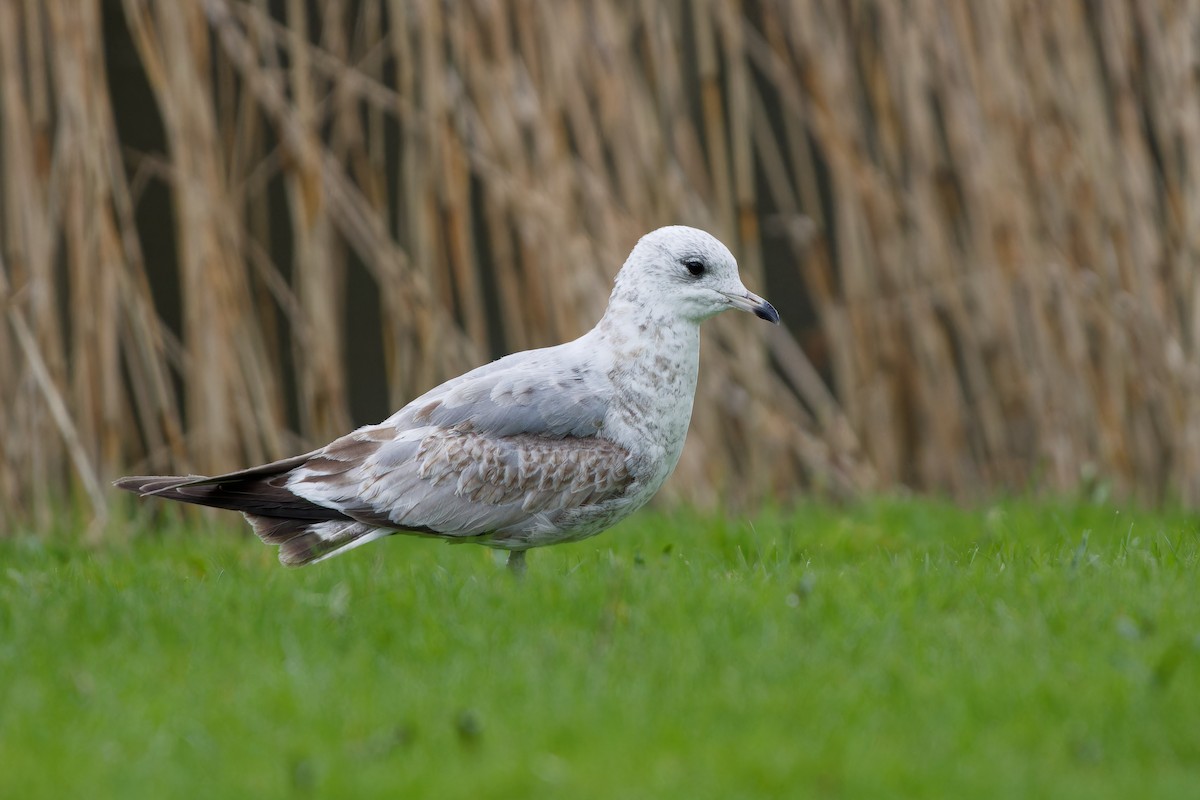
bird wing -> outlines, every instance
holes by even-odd
[[[552,526],[556,513],[620,496],[632,480],[628,466],[629,452],[598,435],[612,394],[606,376],[585,367],[564,367],[541,350],[500,360],[440,386],[416,400],[381,424],[362,428],[325,446],[292,471],[286,488],[308,501],[338,510],[356,520],[383,527],[435,532],[446,536],[473,536],[528,524],[535,516]]]

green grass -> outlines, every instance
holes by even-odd
[[[306,570],[286,570],[233,519],[155,532],[137,522],[125,543],[87,551],[58,536],[0,541],[0,797],[625,797],[1195,797],[1200,781],[1200,611],[1197,525],[1186,515],[1011,502],[973,512],[926,501],[882,500],[847,509],[816,506],[746,522],[646,513],[590,542],[533,552],[525,580],[517,582],[482,549],[395,538]]]

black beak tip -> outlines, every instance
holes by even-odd
[[[780,315],[770,303],[764,300],[761,305],[757,306],[754,310],[754,314],[759,318],[777,325],[780,324]]]

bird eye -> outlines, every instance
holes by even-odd
[[[705,273],[706,269],[705,264],[701,261],[697,259],[689,259],[683,262],[685,266],[693,277],[700,277]]]

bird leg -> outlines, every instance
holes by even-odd
[[[526,566],[525,555],[525,550],[511,550],[507,560],[507,567],[514,576],[520,577],[524,575]]]

